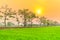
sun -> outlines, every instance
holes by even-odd
[[[41,14],[41,10],[39,8],[37,11],[36,9],[36,14],[40,15]]]
[[[35,15],[39,17],[43,15],[42,11],[43,13],[42,8],[39,8],[35,10]]]
[[[42,8],[36,7],[34,11],[35,15],[39,17],[43,16],[44,14],[44,9],[45,8],[41,7]]]
[[[36,15],[39,16],[41,16],[42,12],[42,10],[41,9],[37,9],[36,11]]]

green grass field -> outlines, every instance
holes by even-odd
[[[56,27],[46,27],[34,28],[18,28],[12,29],[14,28],[10,29],[1,29],[0,32],[0,40],[60,40],[60,27],[58,26],[54,26]]]

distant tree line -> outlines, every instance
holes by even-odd
[[[40,17],[40,18],[35,15],[35,13],[31,11],[29,11],[29,9],[24,9],[22,10],[22,9],[20,9],[17,11],[12,9],[12,8],[8,8],[8,6],[6,5],[0,8],[0,13],[2,13],[3,15],[0,15],[0,19],[5,18],[3,19],[4,21],[3,23],[4,23],[4,26],[7,27],[7,23],[10,27],[11,25],[15,25],[13,23],[9,22],[8,23],[6,21],[9,20],[9,18],[16,18],[17,24],[19,25],[17,27],[20,27],[19,23],[20,24],[20,18],[19,17],[21,17],[24,21],[23,23],[25,28],[27,25],[29,25],[31,28],[33,25],[32,23],[33,23],[32,21],[34,18],[39,18],[40,21],[39,22],[40,22],[39,26],[55,26],[59,24],[57,21],[52,21],[45,18],[44,16],[43,17]],[[30,22],[30,24],[27,24],[27,22]],[[4,11],[2,9],[4,9]],[[23,15],[21,16],[21,15]],[[20,16],[18,17],[18,16]],[[8,17],[10,17],[8,18]],[[13,11],[12,11],[13,10]],[[22,18],[23,17],[23,18]],[[13,19],[12,19],[13,20]]]

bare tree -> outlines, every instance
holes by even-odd
[[[31,21],[31,28],[32,26],[32,21],[36,16],[34,15],[36,14],[30,11],[28,17],[27,18],[30,23]]]
[[[18,10],[19,16],[20,14],[24,16],[24,27],[26,27],[26,24],[28,23],[26,23],[28,15],[29,11],[28,13],[29,10],[28,9],[24,9],[22,10]]]
[[[4,12],[0,11],[3,15],[4,13],[4,18],[5,28],[6,26],[6,22],[8,14],[9,15],[8,11],[10,8],[9,9],[7,5],[5,5],[5,6],[0,8],[0,9],[4,9],[5,11]]]

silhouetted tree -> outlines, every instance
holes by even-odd
[[[4,18],[5,28],[6,26],[6,20],[8,20],[7,17],[9,15],[8,11],[10,8],[9,9],[7,5],[6,5],[0,9],[4,9],[4,12],[0,11],[3,15],[4,13]]]
[[[18,14],[15,10],[14,12],[15,16],[16,16],[16,20],[18,24],[18,28],[19,27],[19,23],[20,23],[18,16]]]
[[[55,26],[59,24],[57,23],[59,22],[55,21],[53,22]]]
[[[29,14],[29,10],[28,9],[24,9],[22,10],[18,10],[19,16],[20,14],[24,16],[24,27],[26,27],[27,22],[27,18]]]
[[[43,17],[40,17],[40,21],[44,26],[46,23],[46,19],[43,15]]]
[[[33,18],[35,18],[36,17],[34,13],[33,12],[29,12],[29,14],[27,18],[30,23],[31,21],[31,28],[32,26],[32,22]]]

